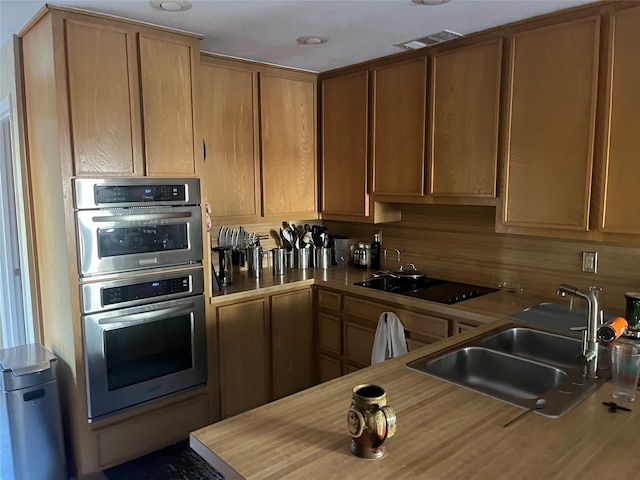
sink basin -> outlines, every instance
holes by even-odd
[[[497,399],[522,408],[534,410],[537,414],[549,417],[560,417],[595,391],[612,377],[608,349],[601,346],[599,358],[598,379],[585,378],[583,364],[578,356],[582,350],[582,340],[542,330],[510,323],[442,351],[415,360],[405,365],[411,369]]]
[[[519,328],[515,327],[484,339],[482,343],[485,347],[530,359],[551,364],[555,366],[573,368],[583,366],[580,356],[582,352],[582,341],[578,339],[528,328]],[[609,353],[607,348],[600,346],[599,363],[601,367],[608,366]]]
[[[467,347],[452,352],[444,356],[426,363],[425,368],[430,372],[455,383],[474,388],[492,396],[514,397],[520,399],[536,399],[551,389],[563,382],[567,376],[565,372],[557,368],[539,363],[530,361],[511,355],[481,347]]]

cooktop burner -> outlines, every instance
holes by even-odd
[[[413,282],[405,280],[399,280],[389,277],[382,277],[353,284],[355,285],[387,292],[395,293],[421,299],[447,304],[454,304],[469,299],[478,297],[496,291],[496,289],[430,278],[425,278],[417,282]]]

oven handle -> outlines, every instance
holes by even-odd
[[[186,311],[190,312],[196,303],[192,302],[190,303],[186,303],[176,306],[143,312],[131,314],[124,316],[113,317],[99,320],[98,325],[107,325],[117,323],[139,323],[142,321],[163,315]]]
[[[188,218],[193,216],[191,212],[180,212],[178,213],[175,212],[171,213],[154,213],[132,214],[108,216],[96,216],[92,218],[93,222],[98,223],[102,223],[107,222],[112,223],[116,221],[126,221],[130,222],[154,220]]]

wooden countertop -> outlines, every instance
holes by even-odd
[[[479,323],[487,323],[546,301],[558,301],[553,299],[544,298],[527,292],[516,293],[500,291],[452,305],[448,305],[353,285],[354,283],[372,279],[371,271],[343,266],[335,266],[326,270],[318,270],[312,269],[304,270],[288,269],[286,275],[281,277],[272,275],[266,268],[263,276],[257,279],[249,278],[246,271],[234,272],[234,280],[232,285],[223,288],[222,292],[216,292],[210,299],[210,303],[215,305],[238,302],[251,299],[257,296],[289,291],[306,286],[317,285],[338,290],[344,293],[368,298],[372,300],[396,305],[400,307],[442,315],[450,315]]]
[[[408,369],[404,365],[409,361],[458,343],[501,324],[504,320],[484,325],[465,334],[450,338],[408,354],[336,379],[193,432],[190,439],[191,447],[230,480],[236,478],[257,479],[370,479],[385,478],[468,479],[472,478],[563,479],[631,479],[640,476],[640,457],[637,453],[640,424],[640,405],[618,402],[632,408],[631,412],[609,413],[602,402],[612,400],[610,382],[561,418],[551,419],[530,413],[506,428],[506,423],[521,414],[523,410]],[[374,383],[386,388],[388,402],[397,413],[397,433],[387,441],[387,455],[380,460],[365,460],[350,454],[346,420],[353,387],[363,383]]]

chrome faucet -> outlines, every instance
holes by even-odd
[[[585,290],[566,284],[560,284],[557,288],[556,294],[563,297],[567,294],[585,299],[587,303],[588,309],[587,329],[583,334],[583,350],[582,355],[586,362],[585,376],[589,378],[597,378],[598,360],[598,350],[597,331],[601,322],[601,313],[599,303],[598,294],[601,288],[592,286]]]

